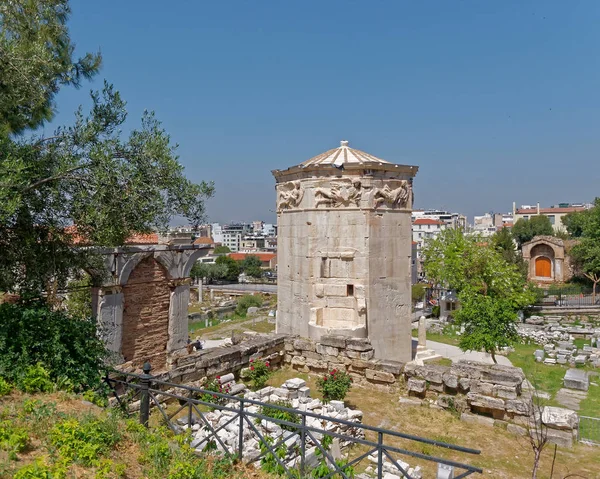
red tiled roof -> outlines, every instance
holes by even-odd
[[[259,258],[261,262],[266,262],[270,261],[276,257],[276,254],[267,252],[263,253],[229,253],[228,256],[237,261],[242,261],[248,256],[255,256]]]
[[[127,238],[124,244],[127,245],[143,245],[158,244],[158,233],[143,234],[139,233],[135,233],[128,238]],[[89,241],[83,236],[79,234],[75,225],[72,225],[65,228],[65,232],[71,235],[72,237],[73,244],[89,244]]]
[[[420,218],[416,220],[415,220],[413,224],[418,225],[442,225],[445,223],[444,222],[437,220],[424,218]]]
[[[540,208],[539,214],[561,214],[580,211],[585,211],[586,207],[566,207],[562,208],[558,207],[556,208]],[[530,208],[526,209],[517,209],[515,214],[529,214],[538,215],[537,208]]]
[[[194,242],[193,244],[214,244],[214,239],[211,237],[198,237]]]

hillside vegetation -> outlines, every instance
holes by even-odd
[[[31,479],[91,478],[98,479],[134,478],[179,479],[237,478],[256,477],[259,472],[241,467],[224,458],[202,458],[196,455],[189,446],[189,435],[174,436],[167,428],[146,429],[134,419],[125,419],[118,411],[101,408],[73,394],[63,392],[28,394],[13,390],[0,398],[0,478]]]

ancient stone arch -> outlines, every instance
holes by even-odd
[[[113,354],[113,363],[129,362],[137,370],[147,360],[151,362],[153,369],[162,369],[169,366],[171,357],[186,346],[188,334],[187,310],[190,290],[190,272],[195,261],[209,252],[207,245],[154,245],[148,246],[115,248],[102,250],[106,274],[103,286],[93,289],[93,310],[98,320],[101,334],[108,348]]]
[[[536,236],[529,242],[522,244],[522,250],[523,258],[528,264],[528,279],[541,284],[555,282],[563,282],[569,279],[570,273],[566,259],[565,246],[563,240],[550,236]]]

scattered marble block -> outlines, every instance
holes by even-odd
[[[553,358],[547,358],[543,360],[544,364],[553,365],[555,365],[557,362],[557,360]]]
[[[587,391],[589,388],[589,377],[586,371],[578,369],[572,368],[566,371],[564,378],[564,385],[566,388],[575,389],[583,391]]]
[[[534,355],[537,363],[538,362],[542,362],[544,359],[545,355],[545,351],[543,350],[536,350],[534,353]]]

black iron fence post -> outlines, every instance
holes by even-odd
[[[241,462],[243,455],[243,445],[244,439],[243,441],[244,408],[244,399],[242,398],[239,405],[239,419],[238,417],[239,422],[238,443],[238,451],[239,459]]]
[[[152,377],[150,374],[151,366],[149,362],[145,362],[143,366],[143,373],[140,377],[140,423],[148,428],[149,419],[150,403],[150,397],[149,392],[150,384]]]
[[[306,446],[306,415],[302,415],[301,439],[300,455],[300,476],[304,478],[305,468]]]
[[[383,432],[378,432],[378,468],[377,475],[378,479],[382,479],[383,471]]]

